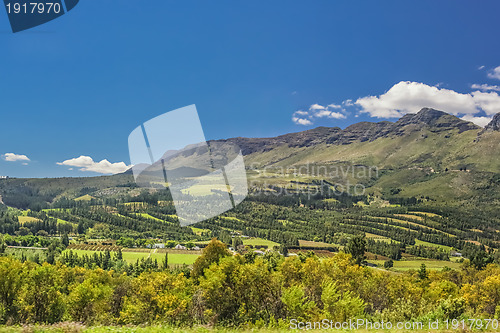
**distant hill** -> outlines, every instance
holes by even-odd
[[[415,114],[408,114],[395,122],[360,122],[343,129],[336,127],[324,127],[268,138],[235,138],[211,141],[210,145],[225,143],[237,144],[243,152],[252,183],[264,183],[270,180],[261,173],[256,175],[252,170],[277,170],[304,165],[329,167],[352,166],[376,168],[379,172],[376,178],[356,180],[366,186],[370,195],[395,195],[405,197],[430,197],[436,200],[489,200],[493,202],[500,198],[500,157],[500,113],[495,116],[490,124],[483,128],[442,111],[425,108]],[[50,202],[61,197],[77,198],[87,195],[94,197],[114,196],[126,193],[139,193],[130,170],[121,175],[85,178],[28,179],[5,179],[0,181],[0,194],[7,205],[26,207],[30,201]],[[173,171],[192,177],[203,175],[208,171],[191,167],[190,158],[194,161],[200,156],[195,148],[190,154],[185,152],[179,157],[170,157],[174,166],[177,158],[182,158],[182,167]],[[276,175],[271,183],[286,186],[295,180]],[[307,173],[299,179],[305,183],[315,181],[314,177]],[[320,178],[333,183],[345,180],[325,176]]]

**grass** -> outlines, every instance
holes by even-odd
[[[156,259],[160,264],[164,259],[166,254],[162,253],[153,253],[149,252],[122,252],[123,258],[126,262],[130,263],[134,263],[142,258],[146,258],[150,255],[153,260]],[[192,265],[199,255],[200,254],[198,254],[168,253],[168,260],[170,265],[180,265],[184,264],[188,265]],[[79,256],[85,255],[92,255],[97,252],[104,252],[102,251],[76,250],[71,250]],[[68,249],[63,252],[69,251]]]
[[[172,252],[168,253],[168,261],[169,265],[184,265],[182,264],[190,265],[194,264],[195,260],[200,256],[197,254],[192,254],[174,253],[170,253]],[[164,253],[154,253],[151,255],[152,259],[156,259],[160,263],[164,261],[165,255]]]
[[[90,195],[89,196],[88,194],[74,199],[76,201],[90,201],[95,198]]]
[[[281,244],[272,241],[260,238],[244,238],[243,240],[242,238],[244,246],[245,245],[250,245],[257,248],[260,246],[266,246],[269,248],[273,248],[274,246],[278,246]]]
[[[437,244],[432,243],[415,239],[415,245],[422,245],[428,247],[435,247],[440,248],[446,251],[448,251],[452,250],[452,247],[447,246],[443,245]]]
[[[211,230],[207,229],[203,229],[194,227],[190,227],[193,232],[197,235],[201,235],[204,232],[208,232]]]
[[[18,217],[20,224],[22,224],[28,222],[36,222],[41,221],[38,219],[33,217],[27,216],[18,216]]]
[[[136,213],[134,214],[140,216],[144,218],[150,219],[161,222],[166,222],[158,218],[152,216],[146,213]]]
[[[278,246],[281,244],[272,241],[260,238],[255,237],[253,238],[242,238],[243,244],[246,245],[250,245],[254,247],[258,248],[262,246],[263,247],[267,246],[269,248],[273,248],[274,246]],[[205,241],[200,241],[194,242],[197,244],[206,244],[210,243],[210,239]]]
[[[419,260],[406,260],[394,261],[394,265],[392,270],[397,271],[407,271],[412,269],[417,271],[421,267],[422,263],[426,265],[426,269],[436,270],[440,270],[444,268],[444,267],[448,267],[454,269],[458,269],[460,266],[460,264],[455,262],[424,259]],[[383,269],[384,262],[383,260],[369,260],[369,262],[376,264]]]
[[[333,245],[328,243],[322,242],[309,241],[303,240],[299,240],[299,245],[305,247],[332,247]]]

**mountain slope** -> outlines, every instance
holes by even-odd
[[[247,169],[277,172],[270,177],[269,173],[249,171],[251,185],[268,184],[287,186],[297,180],[306,183],[321,179],[337,184],[349,181],[362,184],[368,188],[368,194],[381,195],[397,192],[399,196],[429,196],[437,200],[497,200],[500,192],[499,174],[500,170],[500,113],[495,116],[490,124],[483,129],[473,124],[441,111],[425,108],[416,114],[407,114],[394,123],[386,121],[376,123],[362,122],[350,126],[345,129],[322,127],[296,133],[291,133],[272,138],[236,138],[212,141],[212,145],[219,143],[233,143],[238,145],[244,154]],[[120,175],[86,178],[36,179],[30,180],[18,179],[0,180],[0,194],[6,203],[19,201],[28,202],[33,198],[39,198],[41,202],[49,202],[63,196],[71,198],[90,193],[94,196],[112,196],[138,193],[131,172]],[[376,176],[358,177],[349,174],[323,175],[314,174],[311,170],[320,166],[340,169],[354,166],[371,168],[378,171]],[[300,176],[286,177],[278,173],[290,168],[304,166],[308,166]],[[180,165],[191,166],[190,159],[197,160],[199,154],[194,149],[191,156],[184,152]]]

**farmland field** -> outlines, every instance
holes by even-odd
[[[38,219],[33,217],[27,216],[18,216],[19,222],[22,224],[28,222],[35,222],[40,220]]]
[[[123,259],[129,263],[135,263],[138,259],[150,257],[154,260],[155,258],[160,264],[164,259],[166,254],[162,253],[151,253],[151,251],[143,252],[136,252],[122,251]],[[196,259],[200,254],[194,254],[178,253],[170,252],[168,255],[168,260],[170,265],[180,265],[184,264],[188,265],[192,265]],[[86,255],[91,255],[94,253],[104,252],[101,251],[75,250],[71,250],[75,253],[79,256]],[[66,250],[62,253],[70,251]]]
[[[456,262],[446,261],[430,260],[406,260],[394,261],[394,266],[391,270],[400,271],[407,271],[411,269],[418,270],[421,266],[421,264],[425,264],[427,269],[435,270],[439,270],[445,268],[443,267],[448,267],[454,269],[459,269],[460,264]],[[383,268],[384,264],[384,260],[369,260],[370,264],[371,263],[377,264],[378,267]]]
[[[269,248],[271,248],[275,246],[279,246],[279,244],[275,242],[268,240],[267,240],[260,238],[246,238],[248,239],[243,239],[243,244],[246,245],[250,245],[256,247],[262,246],[266,246]]]
[[[253,238],[242,238],[243,244],[252,246],[256,248],[263,247],[273,248],[274,246],[278,246],[281,244],[272,241],[256,237],[251,237]],[[207,244],[211,241],[208,240],[207,241],[203,241],[195,242],[198,244]]]
[[[299,240],[299,245],[305,247],[332,247],[332,244],[330,244],[322,242],[309,241],[303,240]]]

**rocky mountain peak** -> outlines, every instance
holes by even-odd
[[[423,108],[416,114],[407,114],[400,119],[395,123],[395,127],[403,128],[412,127],[410,128],[419,129],[428,126],[435,132],[457,128],[462,132],[469,130],[479,129],[480,127],[470,122],[461,119],[455,116],[442,111],[430,108]]]
[[[485,126],[484,131],[500,131],[500,112],[496,114],[495,115],[491,121],[490,123]]]

